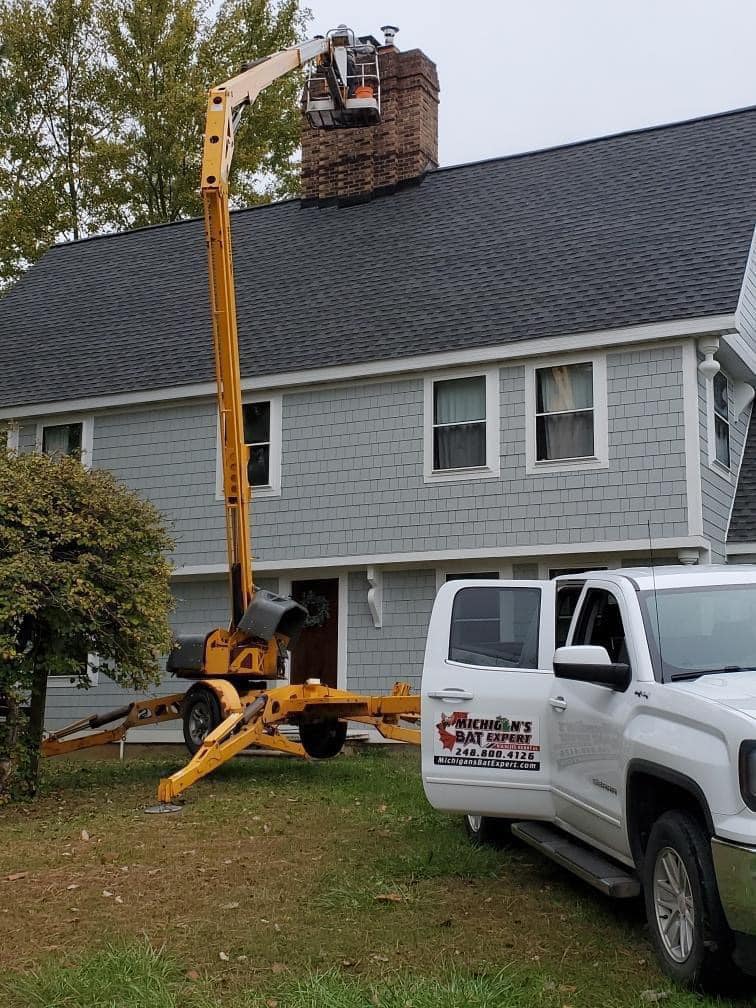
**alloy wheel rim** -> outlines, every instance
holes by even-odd
[[[201,744],[208,733],[209,727],[209,713],[204,704],[196,704],[192,710],[189,719],[189,734],[194,744]]]
[[[479,833],[482,825],[482,815],[472,815],[468,814],[467,818],[470,829],[473,833]]]
[[[666,953],[677,963],[684,963],[689,957],[693,947],[695,932],[695,911],[691,884],[684,862],[676,850],[666,846],[657,854],[653,878],[653,896],[657,925]]]

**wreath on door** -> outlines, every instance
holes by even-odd
[[[330,614],[330,610],[327,598],[309,590],[304,592],[298,600],[301,605],[307,610],[307,616],[304,623],[304,628],[314,628],[321,627],[328,621]]]

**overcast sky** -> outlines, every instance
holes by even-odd
[[[453,4],[446,0],[308,0],[314,15],[311,34],[320,34],[344,20],[360,34],[373,34],[381,40],[380,25],[399,25],[398,48],[421,48],[437,63],[441,87],[440,124],[440,163],[446,165],[496,156],[756,104],[756,2],[752,0],[467,0]]]

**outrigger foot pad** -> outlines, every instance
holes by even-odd
[[[176,813],[182,811],[183,807],[184,806],[165,802],[162,802],[154,806],[148,807],[144,809],[144,814],[159,814]]]

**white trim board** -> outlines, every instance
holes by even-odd
[[[613,349],[635,343],[678,340],[682,337],[721,333],[735,328],[735,314],[724,314],[579,333],[563,336],[548,336],[519,340],[487,347],[478,347],[369,362],[309,369],[242,379],[242,390],[258,393],[377,376],[397,375],[447,367],[464,367],[597,349]],[[0,407],[0,419],[21,419],[57,413],[77,412],[208,397],[216,395],[215,381],[194,384],[65,400]],[[756,368],[755,357],[751,352],[748,356]],[[743,354],[749,350],[743,341]]]
[[[423,565],[434,567],[449,562],[471,562],[500,559],[518,560],[522,558],[580,556],[590,553],[607,553],[648,552],[648,537],[639,540],[595,541],[581,543],[557,543],[529,546],[501,547],[380,554],[370,554],[316,558],[300,560],[292,558],[277,560],[253,559],[253,569],[262,576],[282,572],[298,573],[304,571],[322,570],[327,577],[326,571],[361,569],[378,566],[398,568]],[[695,535],[655,539],[652,544],[655,551],[689,549],[708,550],[710,545],[706,537]],[[198,578],[227,574],[228,568],[224,563],[203,565],[188,565],[175,568],[172,576],[176,578]]]
[[[701,470],[701,442],[699,424],[699,406],[698,361],[696,344],[692,340],[683,344],[682,357],[683,412],[685,436],[686,480],[688,520],[688,530],[691,535],[703,535],[703,512]]]

